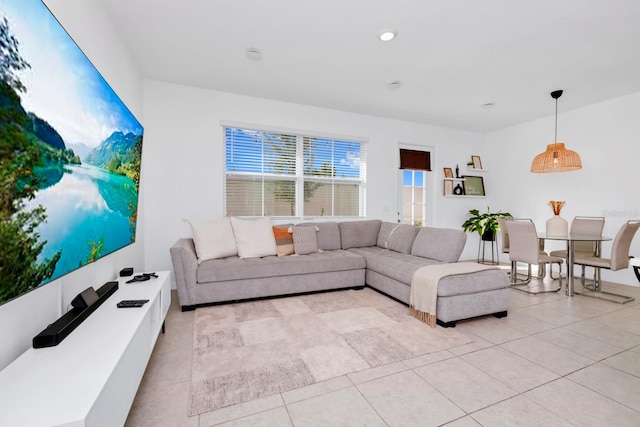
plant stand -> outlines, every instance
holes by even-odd
[[[499,265],[499,258],[497,240],[496,242],[497,233],[493,232],[486,232],[481,238],[479,242],[477,262],[481,264],[494,265]],[[486,258],[485,251],[486,251],[486,247],[490,242],[490,260]]]

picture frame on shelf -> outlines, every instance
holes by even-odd
[[[485,196],[485,190],[483,178],[482,176],[468,176],[463,176],[464,180],[463,184],[464,186],[464,191],[465,195],[476,196]]]
[[[473,169],[483,169],[481,160],[480,156],[474,155],[471,156],[471,157],[473,165]]]
[[[454,194],[453,190],[454,190],[453,184],[453,180],[449,179],[445,179],[443,182],[443,195],[452,195]]]
[[[448,167],[444,167],[443,170],[445,179],[446,178],[454,178],[453,172],[452,168]]]

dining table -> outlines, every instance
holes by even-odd
[[[575,254],[574,247],[575,242],[596,242],[596,256],[599,256],[600,252],[600,243],[604,241],[611,241],[612,237],[600,235],[579,234],[573,233],[569,233],[563,236],[549,235],[545,233],[538,233],[538,238],[542,241],[550,240],[553,241],[566,241],[567,259],[567,276],[566,295],[570,296],[574,296],[574,271],[573,273]]]

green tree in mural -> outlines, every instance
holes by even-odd
[[[103,255],[104,245],[104,239],[102,235],[97,241],[88,241],[87,244],[89,246],[90,250],[88,259],[79,263],[79,266],[89,263],[93,262],[99,258]]]
[[[3,249],[0,253],[0,302],[6,301],[32,289],[51,276],[60,257],[60,252],[56,253],[51,259],[39,264],[36,261],[46,242],[39,242],[39,235],[36,230],[38,225],[45,220],[46,216],[43,206],[39,206],[31,211],[19,212],[14,215],[11,220],[0,219],[0,245]]]
[[[17,73],[31,67],[20,55],[18,49],[19,43],[10,31],[8,22],[5,17],[0,23],[0,249],[0,303],[34,288],[43,281],[52,276],[56,264],[60,257],[60,252],[39,264],[37,260],[47,242],[40,242],[37,227],[46,220],[46,213],[43,207],[39,206],[29,211],[25,209],[25,201],[33,199],[38,187],[38,180],[33,172],[34,168],[40,164],[40,153],[25,129],[30,123],[28,117],[21,104],[19,93],[27,92]]]
[[[136,189],[139,193],[142,147],[142,136],[139,136],[134,144],[133,165],[131,176],[131,178],[134,182],[136,186]],[[138,204],[137,205],[137,199],[129,202],[128,211],[129,209],[129,224],[130,238],[131,242],[135,242],[135,236],[137,220]]]
[[[26,92],[26,88],[21,81],[17,73],[31,67],[21,56],[19,52],[19,42],[11,32],[9,26],[8,20],[5,16],[0,24],[0,79],[6,84],[17,92]]]

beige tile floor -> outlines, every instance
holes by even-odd
[[[474,338],[471,344],[344,376],[283,393],[192,417],[187,417],[194,312],[180,312],[175,296],[166,321],[166,333],[159,337],[126,424],[131,427],[146,426],[336,426],[471,426],[640,426],[640,288],[606,283],[607,289],[635,296],[637,301],[623,305],[577,296],[569,298],[563,292],[533,296],[511,289],[509,316],[500,320],[490,316],[458,323],[457,329]]]

